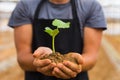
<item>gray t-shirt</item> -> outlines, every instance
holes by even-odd
[[[79,20],[79,21],[82,25],[83,27],[85,26],[93,28],[101,28],[106,29],[106,22],[102,8],[100,4],[95,0],[75,0],[76,7],[77,13]],[[15,27],[20,26],[26,24],[32,24],[34,16],[34,14],[38,4],[41,0],[21,0],[17,5],[12,14],[8,24],[9,26],[14,28]],[[72,10],[70,2],[65,4],[61,4],[57,5],[50,2],[48,1],[50,0],[46,0],[46,1],[42,6],[39,16],[39,18],[44,19],[53,19],[57,18],[64,19],[71,19],[73,18],[72,14]]]

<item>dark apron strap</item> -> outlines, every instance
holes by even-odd
[[[38,19],[40,10],[42,5],[42,3],[43,5],[46,0],[41,0],[38,5],[35,11],[34,18],[35,19],[33,20]]]
[[[78,24],[79,25],[81,34],[82,40],[83,38],[84,33],[83,26],[83,25],[79,19],[78,15],[77,14],[77,8],[75,2],[75,0],[71,0],[72,9],[73,17],[73,18],[77,25]]]
[[[77,9],[75,4],[75,0],[71,0],[72,9],[73,19],[77,21],[79,21],[77,14]]]

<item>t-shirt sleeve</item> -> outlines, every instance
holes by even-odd
[[[95,0],[94,0],[89,11],[89,13],[85,23],[85,26],[95,28],[99,28],[106,29],[106,21],[103,11],[102,7],[99,2],[98,2]]]
[[[10,20],[9,18],[8,26],[13,27],[13,28],[19,26],[26,24],[30,24],[31,22],[29,15],[29,11],[27,10],[29,10],[27,5],[26,5],[24,1],[21,0],[20,3],[19,1],[11,15]]]

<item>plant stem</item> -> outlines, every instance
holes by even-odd
[[[55,36],[53,36],[52,39],[52,48],[54,54],[55,52],[55,43],[54,45],[55,41]]]

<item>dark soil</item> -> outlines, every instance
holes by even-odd
[[[43,57],[42,59],[50,59],[51,61],[57,63],[55,64],[60,63],[61,63],[65,60],[70,61],[77,64],[77,62],[75,58],[71,57],[71,54],[70,53],[66,54],[63,55],[58,52],[54,53],[53,53],[48,56]]]

